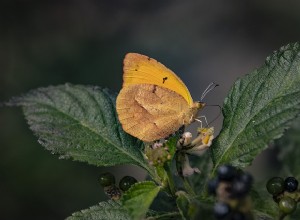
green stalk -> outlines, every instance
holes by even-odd
[[[167,175],[169,188],[172,195],[175,196],[176,190],[176,189],[172,173],[171,174],[170,164],[168,163],[167,162],[164,166],[164,168],[166,172]]]
[[[180,213],[176,212],[170,212],[172,213],[168,213],[153,217],[149,217],[152,219],[160,220],[167,219],[173,219],[173,217],[180,217]]]
[[[183,183],[185,188],[188,193],[189,194],[193,196],[197,195],[196,194],[190,184],[187,178],[183,177],[182,176]]]

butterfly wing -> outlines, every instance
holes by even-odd
[[[175,92],[180,95],[185,99],[189,106],[191,106],[193,102],[192,98],[189,91],[185,85],[179,77],[169,69],[154,59],[148,57],[137,53],[128,53],[125,57],[123,71],[124,71],[123,78],[123,88],[129,85],[142,84],[150,84],[155,85],[166,88]]]
[[[155,85],[145,84],[140,84],[136,85],[128,85],[121,90],[117,98],[117,103],[116,107],[119,118],[123,128],[126,132],[144,141],[149,142],[164,138],[178,130],[183,125],[182,114],[188,110],[188,106],[186,100],[180,95],[172,91]]]

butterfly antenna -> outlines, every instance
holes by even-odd
[[[213,82],[209,84],[207,88],[206,88],[202,94],[201,99],[200,98],[201,102],[207,94],[216,87],[219,86],[219,85]]]

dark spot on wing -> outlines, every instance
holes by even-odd
[[[137,71],[137,69],[134,70]]]
[[[168,78],[169,77],[164,77],[163,80],[163,85],[165,82]]]
[[[150,57],[147,58],[150,62],[151,58]]]
[[[155,93],[156,91],[157,86],[155,84],[153,87],[152,93]]]

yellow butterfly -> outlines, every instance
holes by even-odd
[[[201,102],[193,102],[192,98],[188,89],[178,76],[165,66],[154,59],[148,57],[137,53],[128,53],[125,57],[123,71],[123,86],[117,98],[116,104],[116,108],[120,122],[123,128],[126,132],[139,139],[144,141],[149,142],[164,138],[177,131],[183,125],[188,125],[194,121],[199,110],[204,107],[205,103]]]

